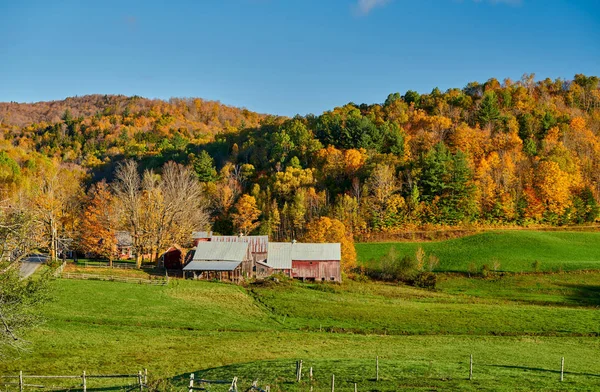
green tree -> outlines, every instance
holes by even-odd
[[[213,158],[209,155],[207,151],[202,150],[198,156],[193,158],[192,163],[193,168],[198,178],[202,182],[214,182],[217,177],[217,172],[215,167]]]
[[[477,115],[478,120],[481,125],[489,128],[493,127],[494,123],[500,118],[500,112],[497,97],[494,91],[487,91],[484,96],[480,104],[479,109]]]

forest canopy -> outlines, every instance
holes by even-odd
[[[156,185],[152,192],[160,192],[164,166],[172,161],[169,171],[186,173],[183,167],[190,169],[201,188],[187,184],[202,200],[196,202],[209,217],[201,223],[220,233],[268,234],[275,240],[312,238],[311,224],[325,217],[342,223],[348,235],[399,231],[425,227],[469,225],[559,225],[591,223],[598,219],[600,191],[600,94],[598,77],[578,74],[571,80],[535,80],[534,75],[524,75],[519,81],[490,79],[484,83],[473,82],[464,87],[421,94],[410,90],[391,94],[379,104],[349,103],[318,115],[285,117],[261,114],[197,98],[154,100],[137,97],[91,95],[35,104],[0,103],[0,199],[29,201],[61,235],[74,239],[93,230],[81,223],[89,204],[106,202],[107,196],[95,197],[95,191],[115,195],[115,169],[134,160],[142,180]],[[116,229],[129,229],[124,219],[104,217]],[[122,206],[113,206],[117,214]]]

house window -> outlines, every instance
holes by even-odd
[[[314,263],[312,261],[308,263],[311,265]]]
[[[331,277],[331,281],[335,281],[335,277]]]

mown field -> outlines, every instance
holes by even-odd
[[[11,360],[0,359],[0,374],[17,374],[20,369],[26,374],[81,374],[132,373],[148,368],[151,384],[159,391],[184,391],[191,372],[198,378],[227,379],[239,377],[239,390],[244,391],[257,379],[259,386],[269,385],[273,391],[330,391],[331,374],[335,374],[337,391],[352,391],[356,382],[360,391],[438,390],[486,391],[569,390],[600,390],[600,274],[599,270],[546,273],[496,273],[483,280],[458,273],[439,273],[437,290],[428,290],[390,283],[346,281],[342,284],[307,284],[286,281],[258,283],[243,287],[222,283],[182,280],[171,280],[167,287],[116,282],[59,279],[54,282],[54,300],[42,307],[48,323],[28,334],[32,349]],[[91,380],[87,390],[127,390],[122,381]],[[144,271],[90,268],[91,273],[143,277]],[[295,360],[304,360],[304,374],[301,383],[295,383]],[[565,356],[565,382],[559,382],[560,358]],[[474,356],[474,380],[468,381],[469,357]],[[380,381],[375,380],[375,356],[380,359]],[[68,272],[85,272],[83,267],[68,266]],[[225,391],[228,387],[214,386],[210,390]],[[307,379],[310,366],[314,372],[313,380]],[[576,244],[589,241],[586,234]]]
[[[522,272],[535,271],[534,262],[539,262],[537,269],[541,271],[565,271],[600,268],[600,232],[552,232],[521,230],[512,231],[494,231],[438,242],[358,243],[356,247],[359,263],[366,266],[373,265],[393,247],[402,255],[414,255],[419,246],[427,253],[436,255],[441,262],[435,271],[456,272],[468,272],[471,265],[479,269],[486,263],[491,269],[495,261],[499,263],[498,271]]]

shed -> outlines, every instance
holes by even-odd
[[[294,278],[321,281],[330,281],[341,282],[341,245],[338,243],[272,243],[269,243],[269,250],[268,257],[265,264],[272,268],[274,272],[280,272]]]
[[[179,246],[175,244],[169,248],[166,252],[161,255],[162,262],[165,269],[182,269],[184,262],[184,256],[183,249]]]
[[[183,271],[188,272],[193,274],[194,278],[202,278],[209,279],[216,278],[220,280],[225,279],[233,281],[237,281],[252,274],[254,265],[249,249],[248,243],[227,242],[214,242],[199,242],[195,250],[193,258],[189,263],[184,266]]]

